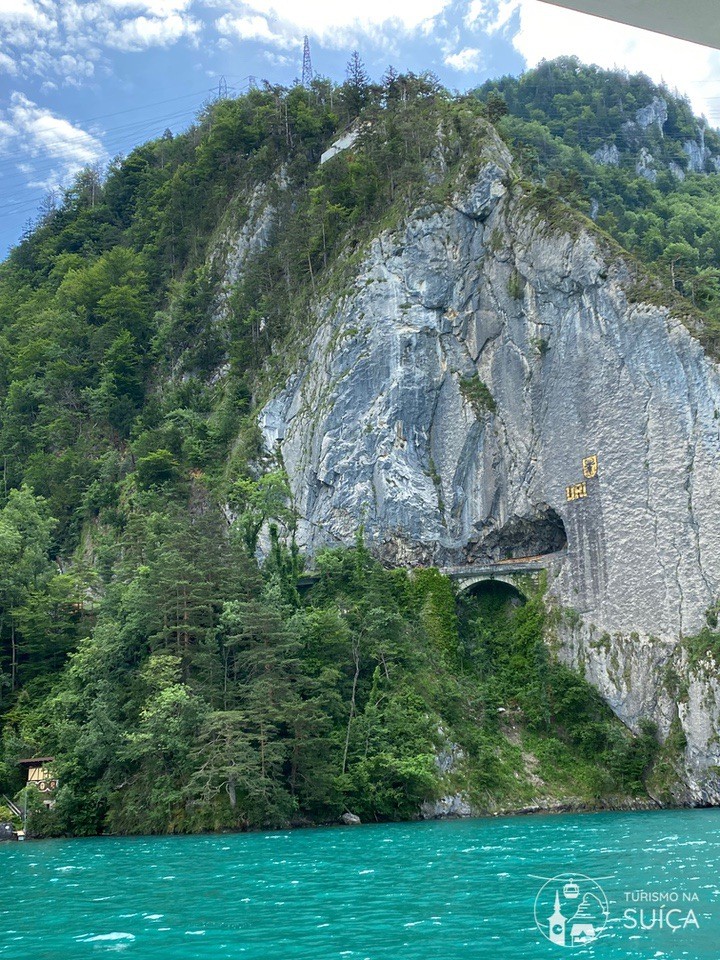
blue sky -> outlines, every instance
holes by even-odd
[[[575,13],[533,0],[223,0],[0,0],[0,256],[17,238],[47,191],[67,183],[72,174],[87,164],[100,164],[170,127],[175,133],[187,126],[203,102],[217,93],[219,78],[224,75],[230,92],[244,89],[249,75],[288,85],[299,75],[304,33],[310,37],[314,70],[342,81],[348,54],[358,48],[372,77],[379,78],[390,63],[400,70],[434,70],[449,88],[463,90],[502,73],[518,73],[542,59],[573,53],[585,61],[643,71],[689,95],[697,111],[704,113],[715,126],[720,122],[720,52]]]

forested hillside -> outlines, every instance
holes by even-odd
[[[720,166],[720,136],[703,119],[694,117],[688,101],[652,83],[647,77],[583,66],[573,58],[544,63],[520,77],[487,82],[478,92],[527,175],[549,191],[548,202],[558,195],[591,218],[626,249],[638,256],[706,315],[706,338],[716,352],[720,344],[720,249],[718,170]]]
[[[53,755],[61,784],[53,811],[35,810],[30,822],[37,833],[156,832],[332,820],[348,809],[368,818],[406,818],[443,794],[464,793],[479,810],[565,798],[589,804],[644,795],[643,779],[657,750],[652,729],[633,737],[589,685],[549,655],[554,623],[537,588],[522,608],[493,593],[457,604],[450,582],[434,571],[390,571],[369,554],[360,528],[355,543],[312,558],[318,578],[299,590],[298,579],[309,562],[294,542],[296,514],[281,458],[264,447],[255,415],[282,372],[291,372],[313,323],[312,303],[341,298],[362,251],[375,234],[421,204],[445,203],[493,121],[522,166],[518,187],[554,217],[571,204],[645,264],[637,276],[667,278],[713,348],[720,328],[720,182],[714,170],[720,139],[703,129],[702,170],[682,144],[698,141],[701,129],[685,102],[645,81],[562,61],[453,97],[428,76],[389,74],[373,85],[356,57],[342,86],[318,80],[309,88],[266,88],[209,105],[189,132],[146,143],[99,178],[91,172],[79,176],[58,207],[47,211],[0,268],[0,717],[3,729],[0,792],[13,799],[22,786],[19,757]],[[221,269],[260,195],[275,211],[262,243],[235,276]],[[355,146],[320,165],[323,151],[353,123]],[[660,98],[667,104],[667,122],[637,126],[637,113]],[[652,154],[654,178],[638,171],[639,150]],[[451,747],[457,760],[450,771],[437,765],[436,755]],[[591,155],[616,144],[619,162],[600,162]]]

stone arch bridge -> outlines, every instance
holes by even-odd
[[[489,563],[439,567],[440,572],[456,583],[460,594],[483,582],[500,581],[523,593],[527,588],[528,578],[537,585],[542,571],[553,568],[565,555],[565,550],[544,555],[511,559]],[[311,571],[302,575],[298,581],[298,587],[310,587],[318,580],[318,574]]]
[[[528,577],[535,583],[539,582],[541,572],[554,566],[565,555],[564,551],[545,555],[523,558],[518,558],[490,563],[440,567],[440,572],[455,582],[458,592],[462,593],[483,582],[500,581],[522,592],[524,586],[526,590]]]

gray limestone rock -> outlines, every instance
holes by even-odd
[[[668,118],[668,112],[667,101],[661,97],[654,97],[650,104],[640,109],[636,112],[635,119],[636,124],[644,130],[655,124],[662,136],[664,126]]]
[[[684,152],[688,158],[688,169],[692,172],[699,173],[703,173],[705,169],[708,153],[704,143],[704,131],[701,129],[701,134],[697,141],[693,140],[684,141],[682,147]]]
[[[604,144],[592,154],[594,160],[598,163],[603,165],[618,166],[620,162],[620,154],[616,144]]]
[[[435,801],[426,801],[421,805],[420,814],[423,819],[463,818],[473,816],[475,811],[465,796],[459,793],[442,797]]]
[[[310,551],[340,541],[350,543],[361,522],[371,547],[394,563],[410,565],[459,563],[473,557],[563,550],[550,576],[547,601],[559,608],[559,657],[583,670],[623,721],[636,730],[644,717],[655,721],[665,736],[676,717],[686,738],[683,802],[720,802],[718,678],[715,664],[691,665],[678,639],[703,627],[705,610],[720,597],[720,371],[686,327],[665,308],[638,302],[631,268],[588,228],[551,229],[518,189],[508,190],[510,157],[498,141],[477,176],[445,205],[423,207],[370,242],[352,287],[340,299],[318,305],[317,327],[303,363],[262,410],[260,421],[269,448],[279,443],[301,517],[298,537]],[[597,456],[597,475],[583,477],[583,458]],[[567,487],[584,482],[584,495],[568,501]],[[472,399],[484,394],[478,380],[488,389],[491,403]],[[678,676],[682,698],[667,677]]]
[[[250,195],[246,216],[240,226],[229,225],[216,247],[217,258],[221,260],[222,284],[222,295],[226,297],[240,278],[245,264],[249,259],[267,246],[274,223],[276,212],[269,200],[268,184],[258,184]]]
[[[686,173],[683,167],[679,163],[673,162],[669,162],[668,168],[671,174],[678,180],[682,182],[686,179]]]
[[[320,164],[324,163],[331,159],[343,151],[353,146],[359,134],[359,129],[352,129],[347,131],[337,140],[321,155]]]
[[[635,167],[637,174],[652,182],[657,179],[657,172],[655,168],[655,161],[653,155],[646,147],[641,147]]]
[[[350,812],[346,812],[342,814],[340,819],[343,824],[355,826],[361,824],[361,819],[356,815]]]

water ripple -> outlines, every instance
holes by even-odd
[[[575,873],[600,878],[610,903],[611,921],[601,942],[572,951],[572,956],[600,960],[717,960],[720,917],[717,865],[720,861],[720,811],[664,811],[550,816],[289,831],[216,837],[113,838],[0,845],[0,959],[91,958],[99,952],[120,952],[140,960],[189,960],[211,958],[254,960],[398,960],[526,960],[557,956],[535,927],[533,907],[542,878]],[[679,896],[678,909],[694,909],[700,929],[628,929],[625,909],[658,908],[658,903],[628,899],[638,893]]]

